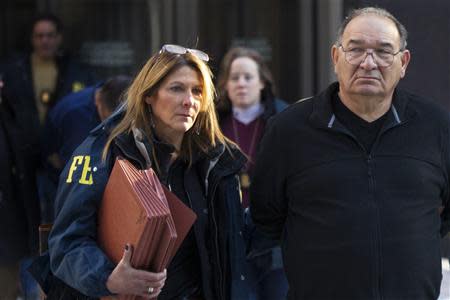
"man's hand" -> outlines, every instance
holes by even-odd
[[[160,293],[166,279],[166,270],[160,273],[156,273],[135,269],[131,265],[130,260],[131,262],[132,251],[131,247],[127,244],[124,251],[123,257],[108,278],[106,285],[110,292],[120,295],[134,295],[149,298],[156,298]]]

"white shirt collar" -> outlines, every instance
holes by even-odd
[[[264,108],[262,104],[258,102],[253,105],[249,107],[245,108],[236,107],[232,107],[233,115],[233,117],[242,123],[246,125],[250,123],[260,116],[264,112]]]

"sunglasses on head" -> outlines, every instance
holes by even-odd
[[[182,55],[188,53],[189,53],[206,62],[210,61],[209,60],[209,55],[204,52],[197,49],[186,48],[182,46],[173,44],[164,44],[159,52],[160,53],[168,52],[169,53]]]

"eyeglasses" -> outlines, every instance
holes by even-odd
[[[355,47],[346,49],[345,50],[341,43],[339,46],[345,54],[345,58],[348,63],[352,65],[359,66],[366,59],[368,55],[371,55],[375,63],[380,67],[388,67],[392,65],[395,56],[400,53],[404,51],[404,49],[400,49],[397,53],[393,53],[388,50],[382,48],[376,49],[365,48],[359,47]]]
[[[210,61],[209,60],[209,55],[204,52],[197,49],[186,48],[182,46],[173,44],[164,44],[159,52],[160,53],[167,52],[175,54],[183,55],[184,54],[189,53],[206,62]]]

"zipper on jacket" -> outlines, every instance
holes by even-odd
[[[375,240],[374,238],[375,245],[374,245],[376,256],[376,285],[373,290],[376,292],[375,297],[377,299],[384,300],[382,283],[383,275],[383,257],[381,231],[381,221],[380,208],[379,203],[375,203],[375,179],[373,173],[373,157],[372,153],[375,146],[378,145],[379,141],[384,134],[389,131],[401,125],[405,124],[405,122],[400,122],[397,114],[394,107],[394,112],[397,123],[393,124],[386,128],[382,127],[379,132],[367,157],[368,171],[370,191],[370,196],[372,197],[375,211],[376,215],[375,230]]]
[[[218,279],[219,285],[219,299],[225,299],[223,293],[223,283],[221,263],[220,255],[218,249],[219,249],[218,234],[218,229],[217,222],[215,218],[215,211],[214,206],[212,202],[212,200],[210,200],[211,206],[210,204],[211,210],[211,217],[213,225],[214,231],[215,254],[217,259],[217,265],[219,269]],[[216,191],[217,186],[216,182],[211,190],[210,197],[208,198],[212,199]]]
[[[375,260],[374,285],[373,290],[375,299],[383,300],[382,293],[382,286],[381,288],[382,277],[381,268],[382,270],[381,255],[380,223],[380,217],[378,204],[375,201],[375,182],[374,178],[372,164],[373,166],[373,157],[372,152],[374,147],[378,142],[381,136],[385,132],[380,132],[376,138],[371,150],[369,154],[367,154],[367,150],[351,132],[344,128],[338,128],[334,127],[333,129],[348,136],[354,140],[359,146],[363,152],[366,156],[367,169],[368,187],[368,195],[371,199],[375,210],[376,218],[375,226],[374,231],[374,245],[372,246],[374,250]]]
[[[374,242],[375,264],[375,270],[374,287],[375,299],[383,300],[382,293],[381,285],[382,279],[382,260],[381,256],[382,252],[381,245],[380,222],[380,213],[378,203],[375,203],[375,182],[373,172],[373,160],[372,153],[367,154],[367,172],[369,188],[369,196],[373,205],[375,212],[376,217],[374,232]]]
[[[367,169],[368,167],[367,173],[369,181],[369,193],[371,196],[374,192],[374,182],[372,168],[371,163],[372,165],[372,157],[370,153],[367,157]]]
[[[221,179],[233,173],[222,173],[219,177],[219,179],[217,175],[212,182],[208,182],[210,187],[206,196],[209,201],[211,209],[211,219],[213,224],[214,234],[215,254],[217,258],[218,266],[219,270],[218,279],[219,284],[218,299],[225,299],[225,280],[223,277],[224,272],[226,269],[226,263],[224,260],[224,264],[222,267],[219,250],[218,231],[218,227],[216,219],[215,208],[213,201],[220,179]],[[230,273],[230,286],[233,286],[232,280],[234,274]],[[229,297],[232,297],[232,291],[231,289]],[[229,258],[231,264],[231,255]],[[210,178],[209,174],[207,177]]]

